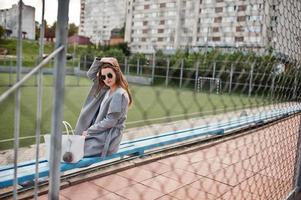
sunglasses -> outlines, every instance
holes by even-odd
[[[100,79],[104,81],[104,79],[105,81],[107,76],[108,79],[112,79],[113,78],[113,74],[111,73],[109,73],[105,75],[101,75],[100,78]]]

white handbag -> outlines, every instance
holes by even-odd
[[[61,162],[64,162],[75,163],[79,161],[83,158],[84,154],[84,147],[85,137],[80,135],[75,135],[71,126],[68,122],[64,121],[63,122],[63,123],[67,132],[67,135],[62,135],[62,147]],[[44,137],[46,149],[46,158],[49,162],[50,158],[50,145],[51,135],[47,133]],[[69,127],[72,133],[72,135],[69,134],[69,130],[68,127]]]

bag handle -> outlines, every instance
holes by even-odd
[[[62,121],[63,124],[63,123],[67,132],[67,135],[69,135],[69,129],[70,129],[73,135],[74,135],[74,132],[71,125],[67,121]],[[70,128],[68,129],[68,128]]]

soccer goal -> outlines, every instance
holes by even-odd
[[[212,93],[212,92],[216,92],[216,94],[220,94],[221,82],[219,78],[205,77],[198,77],[197,82],[197,92],[199,92],[208,91]]]

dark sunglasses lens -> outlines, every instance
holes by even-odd
[[[101,80],[105,80],[106,78],[106,76],[105,75],[101,75],[100,78]]]
[[[109,74],[108,72],[107,77],[111,79],[112,77],[113,79],[113,76],[110,72]]]

